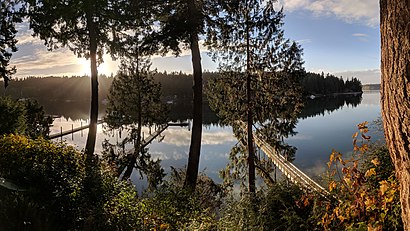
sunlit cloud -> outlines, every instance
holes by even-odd
[[[280,0],[280,2],[284,7],[285,11],[307,10],[311,12],[317,16],[335,16],[340,19],[346,22],[351,23],[361,23],[373,27],[377,27],[379,20],[379,6],[378,1],[372,0],[364,0],[360,1],[354,0]]]
[[[186,152],[184,153],[179,150],[174,150],[173,152],[169,152],[151,151],[150,153],[153,159],[168,160],[176,160],[187,159],[188,155],[188,153]]]
[[[231,132],[223,131],[204,131],[202,135],[202,145],[218,145],[225,144],[228,142],[236,142],[236,139]],[[191,137],[191,131],[177,129],[179,130],[172,129],[168,129],[162,134],[166,136],[166,139],[162,142],[169,144],[179,146],[189,146]]]

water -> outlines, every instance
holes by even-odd
[[[299,121],[296,128],[297,134],[287,139],[288,143],[297,148],[294,164],[309,175],[315,178],[326,171],[326,164],[333,149],[348,154],[352,149],[352,136],[357,130],[356,124],[366,121],[372,122],[380,116],[379,91],[370,91],[363,94],[361,101],[356,99],[340,100],[340,98],[321,99],[310,102],[307,106],[306,112]],[[231,127],[221,127],[212,122],[204,126],[201,153],[200,170],[218,182],[222,181],[218,175],[219,170],[226,166],[230,149],[238,142],[233,135]],[[149,151],[154,159],[158,158],[162,160],[162,165],[167,173],[171,167],[182,168],[186,166],[188,156],[190,139],[190,130],[186,127],[170,127],[162,133],[163,138],[160,142],[156,139],[149,147]],[[75,120],[60,118],[55,120],[52,132],[59,132],[62,125],[64,129],[71,129],[71,123],[75,127],[80,126],[81,122],[86,125],[86,120]],[[87,136],[87,130],[84,130],[81,137],[81,132],[63,137],[63,141],[82,149]],[[108,136],[103,133],[103,125],[98,125],[96,152],[101,152],[103,139],[109,139],[113,144],[120,138],[118,133]],[[380,139],[380,135],[372,134],[373,140]],[[148,129],[144,128],[144,134],[148,135]],[[56,142],[61,141],[57,138]]]

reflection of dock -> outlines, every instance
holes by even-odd
[[[59,133],[57,133],[49,135],[49,139],[53,139],[60,138],[67,135],[75,133],[82,130],[87,129],[89,128],[89,124],[75,128],[74,129],[73,124],[71,129],[64,131],[62,130],[62,126]],[[171,122],[163,126],[147,138],[146,141],[150,140],[149,141],[147,144],[151,142],[157,136],[170,126],[178,126],[182,127],[189,126],[189,123],[187,122],[183,122],[177,123]],[[103,120],[98,120],[97,124],[99,124],[103,123]],[[157,132],[160,130],[161,130],[158,135]]]
[[[168,126],[174,126],[185,127],[191,125],[187,122],[180,122],[176,123],[174,122],[170,122],[169,121]]]
[[[87,125],[85,125],[75,128],[72,125],[72,128],[68,130],[64,131],[62,130],[62,126],[60,132],[61,133],[57,133],[49,135],[49,139],[53,139],[62,137],[82,130],[90,128],[88,123]],[[102,120],[98,120],[97,125],[103,123],[103,121]]]

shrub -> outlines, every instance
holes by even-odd
[[[85,170],[85,159],[83,154],[78,152],[74,148],[61,144],[56,144],[41,138],[34,140],[18,135],[3,135],[0,139],[0,176],[3,181],[0,188],[0,230],[138,230],[142,225],[143,220],[140,211],[143,205],[138,198],[135,189],[128,182],[120,182],[105,168],[103,163],[96,161],[90,176],[86,177]]]
[[[2,216],[0,216],[0,229],[5,230],[5,229],[24,230],[24,227],[29,225],[35,229],[44,229],[40,227],[56,228],[69,227],[76,223],[76,215],[79,211],[79,205],[81,194],[82,180],[84,176],[84,158],[72,148],[61,144],[57,145],[43,139],[32,140],[22,136],[14,135],[6,135],[0,138],[0,176],[9,182],[9,183],[18,187],[15,191],[9,189],[1,188],[0,209]]]
[[[242,195],[240,199],[232,197],[225,202],[222,208],[222,217],[220,218],[218,226],[219,230],[315,230],[310,220],[311,212],[311,207],[299,206],[299,202],[304,192],[296,186],[291,183],[286,181],[282,181],[275,184],[266,190],[259,191],[256,195],[252,196],[248,194]]]
[[[369,142],[370,138],[366,134],[368,131],[367,122],[358,125],[360,132],[354,135],[354,152],[351,158],[344,158],[341,153],[335,151],[331,154],[329,164],[329,189],[335,201],[316,201],[316,211],[318,223],[326,230],[402,230],[402,225],[400,217],[399,185],[396,179],[387,148],[384,146],[372,146]],[[359,133],[363,139],[358,141]]]

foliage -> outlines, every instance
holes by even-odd
[[[103,53],[109,53],[113,56],[120,52],[123,44],[129,42],[129,37],[125,30],[130,29],[139,18],[134,17],[132,8],[135,1],[130,2],[126,0],[115,1],[107,0],[96,0],[82,1],[78,0],[66,1],[62,0],[48,1],[26,0],[29,7],[27,13],[29,17],[30,26],[33,30],[33,35],[38,36],[42,39],[50,50],[58,48],[60,46],[67,47],[79,57],[90,58],[91,80],[91,98],[90,121],[89,131],[85,148],[85,154],[90,161],[94,154],[97,130],[98,108],[99,103],[98,96],[98,72],[97,67],[103,60]]]
[[[195,194],[183,188],[185,173],[182,171],[176,171],[174,170],[170,178],[157,190],[149,197],[143,200],[146,209],[142,214],[145,218],[145,224],[144,228],[148,229],[167,230],[216,230],[216,212],[220,205],[222,197],[225,195],[224,190],[221,186],[216,184],[208,177],[202,174],[199,175]]]
[[[0,134],[24,134],[28,136],[33,138],[41,136],[46,137],[49,132],[49,128],[52,122],[52,118],[50,116],[46,116],[42,106],[37,103],[37,101],[29,100],[15,100],[5,97],[0,97],[0,121],[2,121],[0,125]]]
[[[149,71],[149,61],[136,56],[136,61],[128,61],[128,63],[124,60],[120,70],[110,89],[109,101],[105,120],[109,131],[116,129],[125,129],[128,135],[122,142],[117,144],[120,149],[116,152],[114,146],[107,143],[104,145],[109,148],[106,152],[110,161],[118,170],[118,175],[121,174],[126,165],[128,166],[123,177],[124,179],[130,177],[132,170],[135,167],[147,175],[150,183],[150,187],[154,187],[163,176],[163,171],[160,167],[159,160],[155,161],[151,160],[151,157],[143,145],[142,130],[142,126],[148,126],[150,129],[154,126],[159,129],[167,123],[167,107],[161,100],[161,88],[159,84],[154,82],[152,76],[153,72]],[[126,153],[123,147],[128,143],[134,143],[134,149],[130,153]]]
[[[155,82],[153,78],[153,72],[149,70],[149,64],[147,60],[146,62],[138,63],[122,64],[121,69],[113,80],[108,98],[109,102],[108,103],[105,120],[107,122],[108,128],[113,129],[123,128],[130,130],[135,129],[140,116],[141,118],[141,125],[146,126],[161,125],[167,123],[167,110],[166,106],[161,100],[161,85]]]
[[[320,74],[309,72],[300,80],[304,90],[304,94],[309,95],[324,95],[334,93],[358,92],[362,92],[362,86],[361,81],[354,77],[350,81],[348,78],[345,82],[341,77],[339,78],[329,73],[325,76],[323,72]]]
[[[19,0],[5,0],[0,2],[0,67],[0,78],[4,78],[4,86],[7,87],[12,74],[16,72],[16,67],[9,68],[9,62],[11,58],[13,52],[17,51],[16,43],[17,45],[17,39],[15,38],[17,31],[15,27],[16,23],[22,22],[21,14],[19,17],[19,12],[21,9],[18,5],[22,2]]]
[[[61,145],[55,145],[41,138],[37,140],[31,140],[21,136],[11,135],[1,137],[0,142],[0,176],[21,188],[21,191],[14,191],[1,189],[2,196],[1,199],[1,229],[24,230],[24,225],[30,226],[35,229],[41,229],[42,225],[46,225],[50,228],[59,229],[63,227],[72,227],[77,223],[77,219],[76,215],[79,211],[79,203],[81,200],[81,184],[84,174],[84,158],[72,148]]]
[[[369,141],[370,137],[365,134],[368,133],[367,122],[358,125],[359,129],[358,133],[354,134],[354,153],[352,157],[348,159],[342,157],[340,153],[333,151],[328,164],[330,177],[329,186],[329,190],[336,201],[320,201],[316,207],[316,211],[319,215],[318,222],[324,229],[329,230],[339,229],[346,230],[361,230],[365,229],[372,230],[398,230],[402,229],[400,218],[399,185],[395,177],[388,151],[386,147],[370,148]],[[360,134],[361,140],[357,139]]]
[[[62,1],[58,0],[52,1],[43,1],[25,0],[28,4],[28,14],[30,22],[30,27],[34,32],[33,36],[39,36],[51,51],[60,47],[67,47],[71,50],[79,57],[90,58],[90,46],[93,39],[96,39],[96,51],[99,61],[102,62],[102,56],[106,51],[114,55],[118,51],[120,42],[127,37],[123,30],[128,28],[131,23],[127,21],[128,13],[132,12],[127,3],[129,1],[110,1],[104,0],[82,1]]]
[[[315,226],[311,224],[311,207],[304,207],[298,202],[304,193],[296,186],[291,183],[282,180],[266,190],[260,190],[253,199],[248,193],[237,199],[232,197],[226,200],[221,210],[221,217],[218,223],[218,230],[304,230],[314,230]]]
[[[0,138],[0,176],[3,181],[0,188],[0,230],[137,230],[143,225],[143,218],[141,214],[144,205],[137,196],[135,189],[129,183],[118,181],[104,163],[95,162],[92,181],[85,181],[85,159],[83,155],[72,148],[63,144],[55,144],[43,139],[31,140],[22,136],[8,135]]]
[[[250,190],[254,173],[253,167],[254,155],[251,144],[252,128],[256,128],[255,133],[281,152],[285,152],[289,156],[294,156],[295,149],[283,142],[283,138],[293,134],[297,120],[297,116],[302,106],[302,96],[299,84],[300,78],[304,73],[301,47],[296,43],[284,38],[284,32],[282,28],[284,15],[282,10],[275,10],[275,1],[245,0],[241,1],[226,1],[223,5],[224,11],[220,13],[218,29],[208,36],[207,44],[211,46],[214,59],[219,61],[221,75],[209,81],[208,90],[208,97],[211,107],[225,123],[233,126],[235,135],[243,146],[248,146],[247,150],[241,147],[234,149],[231,153],[231,160],[248,160],[239,162],[236,164],[245,164],[244,171],[247,165],[249,172],[248,176]],[[247,121],[247,132],[243,132],[238,126],[238,121]],[[250,152],[246,158],[244,151]],[[228,171],[234,170],[228,166]],[[234,166],[237,170],[242,167]],[[232,173],[224,176],[236,175]],[[241,157],[234,157],[241,154]]]

